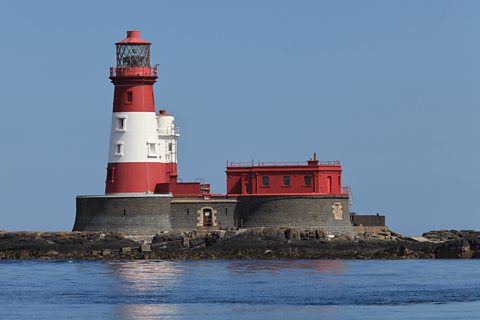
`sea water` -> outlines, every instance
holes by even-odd
[[[480,319],[480,260],[398,260],[394,261],[376,260],[363,261],[325,260],[300,260],[258,261],[86,261],[0,261],[0,319],[457,319]]]

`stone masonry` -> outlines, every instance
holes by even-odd
[[[321,228],[327,233],[338,235],[350,235],[354,234],[349,208],[349,200],[347,196],[316,195],[308,196],[247,196],[231,198],[222,197],[208,198],[199,197],[195,198],[176,198],[166,195],[147,195],[143,196],[77,196],[77,213],[73,231],[90,231],[117,232],[125,234],[156,234],[160,232],[175,229],[218,229],[241,228],[270,227],[291,227],[308,229]]]
[[[212,227],[223,228],[235,228],[235,211],[237,203],[237,200],[233,199],[214,199],[210,200],[198,199],[174,199],[171,203],[171,222],[173,228],[190,228],[203,227],[203,211],[206,209],[211,209],[213,215],[212,220]]]
[[[337,235],[343,234],[348,235],[353,234],[353,230],[350,215],[348,197],[332,196],[320,196],[267,196],[245,197],[239,198],[238,211],[242,213],[239,215],[240,221],[237,221],[237,225],[247,228],[254,227],[274,227],[283,226],[301,228],[323,228],[326,232]]]
[[[143,196],[137,197],[127,196],[123,197],[115,196],[78,196],[76,202],[76,206],[77,212],[73,231],[90,231],[117,232],[127,234],[155,234],[161,231],[170,229],[172,228],[170,220],[172,196]]]

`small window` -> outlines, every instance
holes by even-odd
[[[115,151],[115,155],[118,156],[122,156],[123,154],[123,142],[119,142],[116,144]]]
[[[133,92],[131,91],[127,91],[127,103],[132,103],[133,101]]]
[[[286,186],[290,186],[290,176],[284,176],[283,179],[283,185]]]
[[[173,151],[173,143],[169,143],[168,146],[168,151],[171,152]]]
[[[262,186],[267,187],[269,186],[269,177],[267,176],[262,176]]]
[[[151,157],[157,157],[157,152],[156,143],[147,143],[148,147],[148,156]]]
[[[304,176],[304,185],[307,186],[311,186],[312,184],[312,177],[310,176]]]
[[[109,183],[113,183],[114,181],[114,176],[115,168],[113,167],[108,167],[107,169],[107,173],[106,182]]]
[[[116,120],[116,131],[126,131],[126,117],[117,117]]]

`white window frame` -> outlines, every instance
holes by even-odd
[[[117,141],[115,145],[115,156],[123,156],[124,154],[124,142],[120,141]]]
[[[157,158],[158,156],[158,146],[156,142],[151,142],[147,141],[147,156],[151,158]],[[151,147],[153,146],[153,152],[151,148]]]
[[[125,132],[127,129],[127,116],[123,115],[118,115],[120,116],[116,116],[115,123],[115,130],[118,132]],[[123,124],[123,127],[119,125],[122,124]]]

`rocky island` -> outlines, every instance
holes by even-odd
[[[413,259],[480,258],[480,232],[469,230],[452,230],[432,231],[425,233],[420,237],[406,237],[392,231],[385,227],[355,227],[356,234],[352,237],[327,235],[322,229],[266,228],[203,230],[181,230],[162,233],[152,236],[128,236],[111,233],[87,232],[26,232],[0,231],[0,259],[110,260],[151,259],[184,260],[189,259]]]

